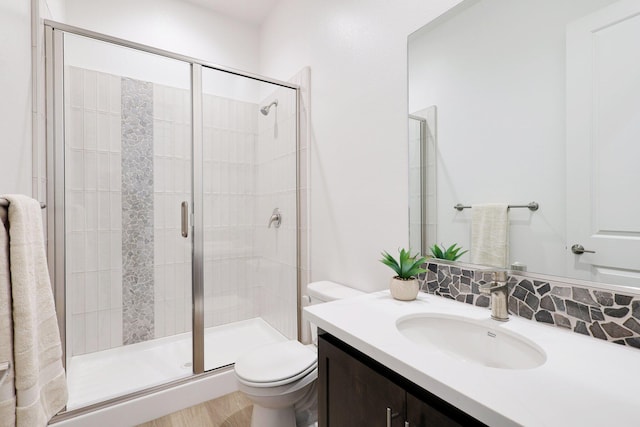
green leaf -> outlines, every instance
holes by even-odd
[[[469,251],[467,250],[460,252],[463,248],[461,247],[457,247],[457,243],[455,243],[447,248],[443,243],[442,248],[437,244],[435,244],[430,248],[431,252],[435,258],[455,261]]]
[[[425,256],[418,259],[420,253],[417,253],[412,257],[409,251],[403,248],[399,250],[399,256],[398,261],[387,252],[386,251],[382,252],[383,257],[380,261],[394,270],[399,278],[404,279],[409,279],[416,275],[427,271],[420,267],[426,260]]]

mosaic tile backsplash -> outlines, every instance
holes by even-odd
[[[510,274],[508,282],[509,291],[508,308],[510,314],[554,326],[569,329],[574,332],[622,345],[626,345],[640,349],[640,297],[604,290],[595,289],[562,282],[544,281]],[[489,307],[490,299],[488,295],[480,294],[479,286],[491,282],[491,272],[429,261],[423,267],[428,271],[419,277],[425,282],[422,290],[431,294],[482,307]]]

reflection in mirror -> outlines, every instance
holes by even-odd
[[[418,251],[423,254],[427,254],[429,247],[436,243],[436,180],[437,110],[436,106],[432,106],[409,115],[409,207],[410,247],[412,251]]]
[[[413,117],[430,105],[438,105],[437,167],[433,202],[423,197],[420,204],[411,199],[411,244],[424,241],[413,236],[420,228],[415,223],[417,206],[433,208],[435,215],[427,218],[437,239],[470,247],[472,209],[457,211],[453,206],[489,203],[526,204],[532,200],[540,203],[540,210],[509,209],[509,265],[520,262],[533,272],[612,284],[640,286],[640,263],[634,255],[640,252],[640,201],[624,193],[625,182],[640,182],[640,171],[630,159],[640,159],[640,150],[635,142],[640,138],[640,54],[636,43],[640,38],[640,2],[624,0],[467,0],[450,12],[412,34],[408,42],[409,112]],[[574,253],[571,249],[575,244],[593,252]],[[421,155],[417,149],[410,148],[410,156]],[[468,253],[460,261],[469,263]]]

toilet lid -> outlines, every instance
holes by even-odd
[[[277,383],[281,384],[296,380],[314,369],[317,364],[317,353],[295,340],[291,340],[262,346],[240,357],[235,364],[235,372],[238,378],[247,382],[259,384],[264,383]]]

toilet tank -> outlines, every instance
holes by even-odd
[[[307,292],[309,297],[308,302],[311,305],[359,296],[365,294],[362,291],[330,281],[319,281],[315,282],[309,283],[307,287]],[[317,345],[317,326],[305,320],[304,323],[304,328],[306,329],[310,327],[311,333],[312,343]]]

